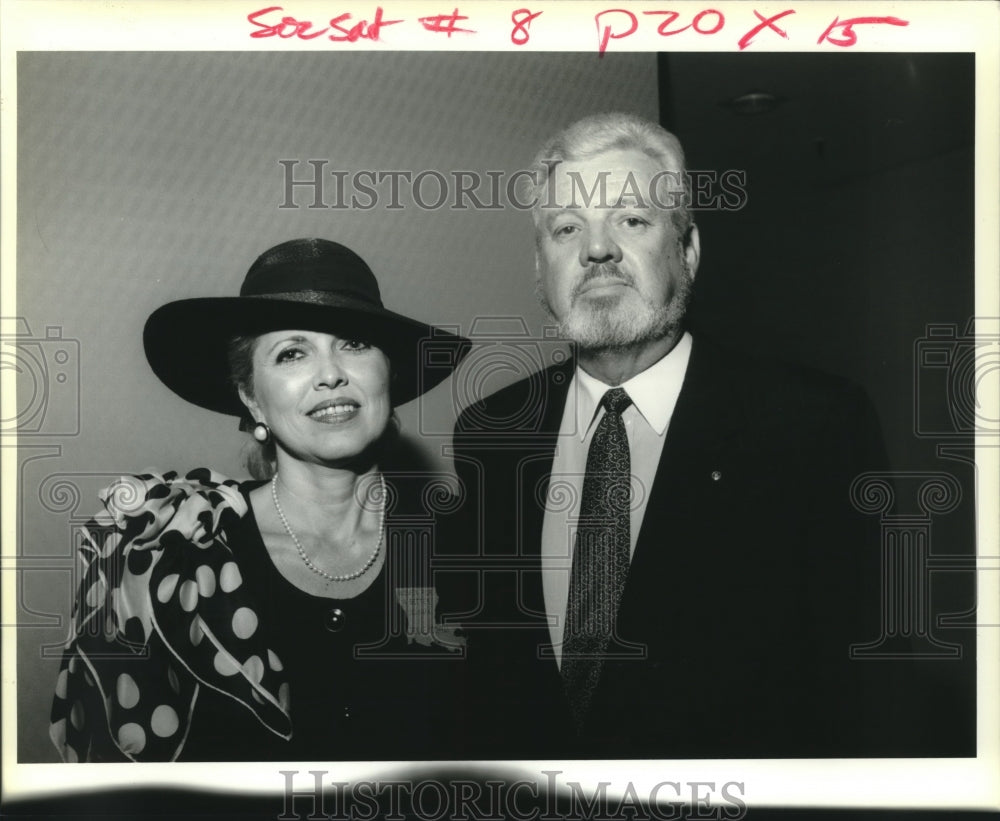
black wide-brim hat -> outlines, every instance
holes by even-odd
[[[400,406],[439,384],[451,373],[472,346],[467,338],[385,309],[376,278],[362,258],[342,244],[322,239],[295,239],[266,250],[249,268],[238,297],[192,298],[169,303],[155,310],[144,326],[144,349],[154,373],[179,396],[201,407],[242,418],[248,414],[231,379],[228,350],[231,339],[238,336],[254,336],[277,330],[310,330],[363,340],[380,348],[388,356],[393,370],[392,405]]]

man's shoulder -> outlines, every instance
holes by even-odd
[[[500,429],[523,432],[539,432],[543,420],[556,403],[561,407],[564,402],[569,383],[573,376],[573,361],[568,360],[537,370],[491,393],[467,406],[459,415],[456,425],[456,433],[494,432]]]
[[[866,392],[852,380],[793,360],[735,348],[702,334],[695,336],[681,395],[715,397],[720,401],[732,401],[752,413],[756,409],[778,418],[784,415],[819,414],[826,417],[853,408],[866,407],[869,403]],[[574,360],[567,360],[529,374],[468,405],[458,416],[456,434],[494,433],[499,430],[514,432],[541,432],[559,422],[555,411],[562,408],[574,370]]]
[[[685,420],[696,425],[707,407],[725,406],[723,415],[763,442],[790,443],[807,450],[818,448],[862,448],[874,453],[882,454],[881,427],[876,410],[866,390],[849,378],[786,359],[731,349],[709,340],[696,340],[685,385],[686,399]]]
[[[698,337],[694,345],[687,383],[693,389],[715,383],[724,382],[749,399],[757,399],[773,407],[780,406],[781,401],[796,398],[800,401],[810,400],[824,402],[864,395],[863,389],[849,378],[789,359],[732,348],[705,337]]]

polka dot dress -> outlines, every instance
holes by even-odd
[[[207,687],[242,703],[269,731],[286,740],[290,736],[289,695],[280,658],[268,645],[225,534],[249,509],[236,483],[203,468],[180,477],[174,472],[125,477],[100,494],[105,510],[87,523],[80,551],[82,570],[71,633],[59,671],[51,715],[50,736],[66,761],[99,760],[109,742],[128,759],[139,761],[173,761],[181,753],[200,691]]]

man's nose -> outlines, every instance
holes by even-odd
[[[592,227],[587,231],[586,240],[581,246],[579,258],[581,266],[588,266],[592,264],[610,262],[619,263],[623,257],[620,248],[607,228],[602,225]]]

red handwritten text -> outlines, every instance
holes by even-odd
[[[355,42],[360,39],[367,39],[373,41],[379,40],[380,27],[401,23],[403,20],[382,20],[383,9],[377,6],[373,20],[370,24],[365,20],[361,20],[349,29],[338,24],[352,18],[348,12],[330,20],[332,26],[341,34],[330,34],[331,41],[342,41]]]
[[[306,20],[301,21],[286,15],[276,22],[267,22],[260,19],[274,12],[280,12],[284,9],[278,5],[261,9],[248,15],[247,20],[258,29],[249,33],[252,38],[278,37],[286,39],[295,37],[304,40],[310,40],[327,34],[329,40],[337,42],[355,42],[361,38],[377,42],[382,27],[404,22],[400,20],[383,20],[383,8],[377,7],[372,21],[361,20],[348,28],[341,24],[351,19],[352,14],[346,13],[330,19],[326,27],[315,30],[313,22]]]
[[[688,25],[672,30],[668,28],[681,14],[675,11],[643,11],[644,15],[663,15],[667,18],[657,27],[657,33],[661,36],[669,36],[681,33],[690,28],[701,34],[713,34],[722,29],[725,23],[724,15],[720,11],[713,9],[705,9],[697,14]],[[707,15],[714,15],[715,19],[714,28],[709,28],[702,21]]]
[[[378,41],[384,27],[405,22],[400,19],[386,20],[382,6],[377,6],[372,18],[356,19],[349,13],[343,13],[319,24],[284,13],[284,6],[275,5],[259,9],[245,17],[251,26],[250,37],[310,40],[322,37],[335,42]],[[704,8],[696,13],[664,9],[633,11],[626,8],[608,8],[596,13],[594,20],[597,32],[598,52],[602,56],[614,41],[628,39],[645,26],[655,23],[657,36],[666,38],[684,34],[706,36],[717,35],[731,23],[719,9]],[[845,48],[856,46],[859,36],[854,27],[868,25],[910,26],[909,21],[891,16],[859,16],[841,20],[838,15],[815,42]],[[751,46],[763,35],[789,40],[789,32],[778,22],[797,13],[794,8],[766,16],[753,8],[757,23],[745,31],[736,44],[741,51]],[[477,34],[476,30],[461,25],[470,19],[455,7],[452,12],[420,17],[416,20],[426,31],[445,34],[449,39],[454,34]],[[510,14],[510,42],[516,46],[525,46],[531,38],[531,25],[543,12],[519,8]]]
[[[468,17],[460,14],[457,8],[450,14],[444,14],[419,18],[419,22],[423,25],[426,30],[433,32],[445,33],[449,39],[453,33],[475,33],[474,30],[456,27],[456,22],[461,21],[468,20]]]
[[[681,27],[669,28],[680,17],[680,13],[675,11],[644,11],[643,15],[662,15],[667,18],[656,27],[659,36],[671,36],[679,34],[690,29],[701,35],[711,35],[721,31],[725,24],[725,18],[722,12],[714,9],[704,9],[694,16],[691,22]],[[635,33],[639,27],[639,20],[633,12],[620,8],[601,11],[595,17],[599,41],[598,52],[603,56],[611,41],[626,38]]]
[[[742,37],[737,45],[740,50],[744,50],[752,41],[754,37],[766,28],[771,29],[783,38],[788,39],[787,33],[782,29],[775,25],[776,21],[788,15],[796,13],[793,9],[789,9],[765,19],[760,13],[754,10],[754,14],[761,22]]]
[[[255,38],[260,38],[276,36],[284,38],[297,37],[301,39],[312,39],[322,35],[327,32],[327,28],[313,32],[309,31],[313,24],[308,21],[298,21],[293,17],[285,16],[276,24],[267,24],[260,22],[259,18],[276,11],[283,11],[282,7],[276,6],[262,9],[248,15],[247,19],[252,25],[257,26],[259,30],[251,32],[250,37]]]
[[[638,19],[633,13],[624,9],[609,9],[598,13],[595,17],[599,41],[599,54],[604,54],[611,39],[624,39],[638,30]],[[617,29],[610,23],[605,24],[602,31],[603,18],[613,15],[622,15],[618,19],[619,24],[623,23],[622,17],[627,19],[627,24],[623,24]]]
[[[511,42],[515,45],[523,45],[529,41],[529,29],[532,21],[543,13],[537,12],[532,13],[529,9],[523,8],[515,11],[511,14],[511,21],[514,27],[511,33]]]
[[[721,11],[711,8],[701,10],[686,22],[681,12],[673,10],[657,10],[634,12],[624,8],[609,8],[597,13],[594,18],[597,31],[599,55],[605,53],[613,41],[629,38],[640,30],[643,17],[659,16],[663,18],[655,30],[660,37],[669,37],[688,32],[709,36],[721,32],[728,22]],[[878,24],[898,26],[908,26],[908,21],[893,17],[870,17],[866,16],[841,20],[837,16],[820,37],[816,44],[828,43],[841,47],[850,47],[856,44],[858,36],[852,27],[863,24],[868,25]],[[789,33],[777,23],[787,16],[796,14],[795,9],[787,9],[766,17],[757,10],[752,10],[758,22],[738,40],[738,47],[741,51],[749,47],[762,32],[770,32],[788,41]],[[522,40],[527,41],[526,30]]]
[[[817,41],[817,44],[822,44],[824,40],[834,45],[842,47],[850,47],[856,44],[857,36],[852,27],[861,24],[885,24],[897,26],[908,26],[910,22],[893,17],[858,17],[840,21],[838,16],[834,20]],[[830,36],[835,28],[839,28],[843,31],[839,37]]]

